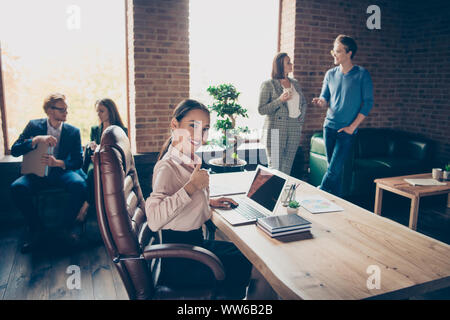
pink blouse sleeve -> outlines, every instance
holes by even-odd
[[[163,164],[159,166],[157,163],[153,175],[153,191],[147,199],[145,205],[148,226],[151,230],[156,232],[162,228],[180,213],[184,207],[192,200],[183,187],[177,190],[178,186],[174,186],[174,172],[169,165]]]

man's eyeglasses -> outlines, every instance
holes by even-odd
[[[56,110],[57,110],[62,113],[68,112],[66,111],[68,110],[67,107],[65,108],[60,108],[55,106],[51,106],[50,108]]]
[[[339,54],[343,52],[339,50],[340,51],[331,50],[330,53],[333,57],[335,54]],[[345,50],[346,54],[348,51]]]

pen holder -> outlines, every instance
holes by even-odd
[[[281,197],[281,202],[282,206],[287,207],[292,196],[291,193],[292,185],[286,184],[285,189],[284,187],[283,193]]]
[[[283,191],[282,197],[281,198],[281,202],[282,206],[286,207],[288,206],[290,201],[295,200],[296,189],[296,185],[295,183],[289,185],[287,184]]]

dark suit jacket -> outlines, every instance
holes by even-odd
[[[82,148],[80,134],[80,130],[73,126],[63,122],[59,145],[59,151],[57,157],[57,159],[63,160],[65,164],[66,170],[76,170],[82,167]],[[39,135],[47,135],[47,118],[42,119],[30,120],[29,122],[17,140],[13,145],[11,149],[11,154],[16,157],[23,155],[34,149],[32,146],[32,138]]]

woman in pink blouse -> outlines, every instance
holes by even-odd
[[[209,199],[209,173],[205,170],[201,169],[202,159],[195,154],[196,149],[206,142],[210,125],[210,114],[208,109],[202,104],[194,100],[184,100],[175,108],[171,122],[172,135],[165,144],[162,149],[154,169],[152,184],[153,191],[146,201],[146,213],[149,227],[153,231],[162,230],[162,243],[185,243],[203,247],[213,252],[223,263],[226,273],[226,278],[221,287],[222,293],[229,297],[240,299],[246,296],[246,288],[250,279],[252,265],[231,242],[204,240],[201,226],[211,217],[211,207],[220,208],[229,208],[231,203],[236,204],[232,199],[228,198]],[[161,269],[161,278],[163,283],[173,286],[205,286],[214,281],[213,275],[207,267],[197,262],[183,259],[163,259]]]

